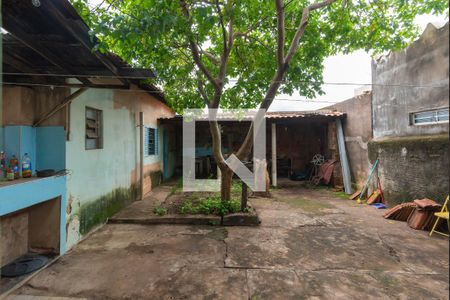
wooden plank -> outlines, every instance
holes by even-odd
[[[48,1],[49,9],[53,17],[58,20],[60,25],[65,29],[87,49],[104,65],[111,71],[113,75],[120,76],[120,72],[114,63],[113,63],[102,54],[96,51],[91,51],[95,45],[95,43],[91,41],[91,37],[88,33],[89,29],[85,23],[78,17],[78,20],[67,18],[61,14],[60,7],[57,7],[53,1]],[[74,9],[69,3],[70,7],[65,6],[64,8],[69,11],[73,13]],[[127,80],[123,79],[119,79],[125,84],[129,84]],[[96,43],[98,41],[95,39]],[[74,13],[78,16],[78,14]]]
[[[362,190],[360,189],[358,190],[354,193],[351,195],[350,195],[349,199],[352,200],[353,200],[357,199],[360,195]]]
[[[144,196],[144,113],[140,111],[139,116],[139,152],[140,156],[139,163],[140,193],[140,200],[143,200]]]
[[[7,28],[8,31],[19,41],[37,53],[45,59],[62,70],[70,72],[75,75],[75,72],[56,56],[52,54],[52,51],[42,46],[35,40],[27,34],[20,29],[19,25],[16,21],[12,21],[13,25],[17,26],[17,28],[14,28],[12,32]],[[80,77],[76,77],[79,81],[85,84],[90,84],[91,82],[86,78]]]

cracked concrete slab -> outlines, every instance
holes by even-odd
[[[277,209],[263,209],[259,211],[259,216],[262,221],[260,226],[269,227],[280,227],[289,228],[301,226],[314,226],[323,225],[323,223],[317,218],[312,217],[305,214],[300,211],[296,210],[286,210],[288,211]]]
[[[447,290],[444,286],[440,290],[435,290],[431,288],[435,280],[444,280],[444,278],[434,275],[407,275],[388,272],[334,271],[319,271],[299,273],[290,270],[286,271],[282,270],[248,270],[249,288],[251,299],[445,299]]]
[[[329,190],[287,189],[278,189],[272,192],[274,199],[256,198],[251,201],[261,216],[262,224],[258,227],[228,227],[173,225],[148,226],[133,224],[107,224],[49,267],[38,274],[16,292],[21,295],[30,295],[95,299],[318,299],[448,299],[449,285],[449,240],[438,236],[428,237],[427,232],[412,230],[404,223],[388,221],[382,218],[382,212],[371,207],[335,197]]]
[[[245,270],[221,268],[211,268],[187,266],[172,275],[157,282],[153,285],[152,295],[157,295],[156,299],[243,299],[248,299],[248,295],[246,274]]]

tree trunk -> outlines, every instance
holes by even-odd
[[[231,200],[231,191],[232,181],[234,173],[233,174],[232,170],[227,167],[223,170],[221,170],[221,200],[223,201],[227,201]]]

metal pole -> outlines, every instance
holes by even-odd
[[[140,157],[139,161],[140,165],[139,164],[140,191],[140,200],[143,200],[144,196],[144,113],[140,111],[139,116],[139,149]]]
[[[272,123],[272,165],[272,186],[276,187],[277,185],[277,163],[276,144],[276,124],[274,123]]]
[[[341,119],[337,118],[336,121],[338,147],[340,158],[342,170],[344,186],[345,193],[349,195],[353,193],[351,183],[351,177],[348,159],[347,158],[346,148],[345,145],[345,141]]]

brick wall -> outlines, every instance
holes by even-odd
[[[449,139],[448,135],[438,135],[436,136],[422,136],[394,138],[369,142],[369,157],[372,164],[378,157],[379,161],[378,174],[381,180],[387,201],[390,206],[399,203],[424,198],[429,198],[442,203],[449,192]]]

